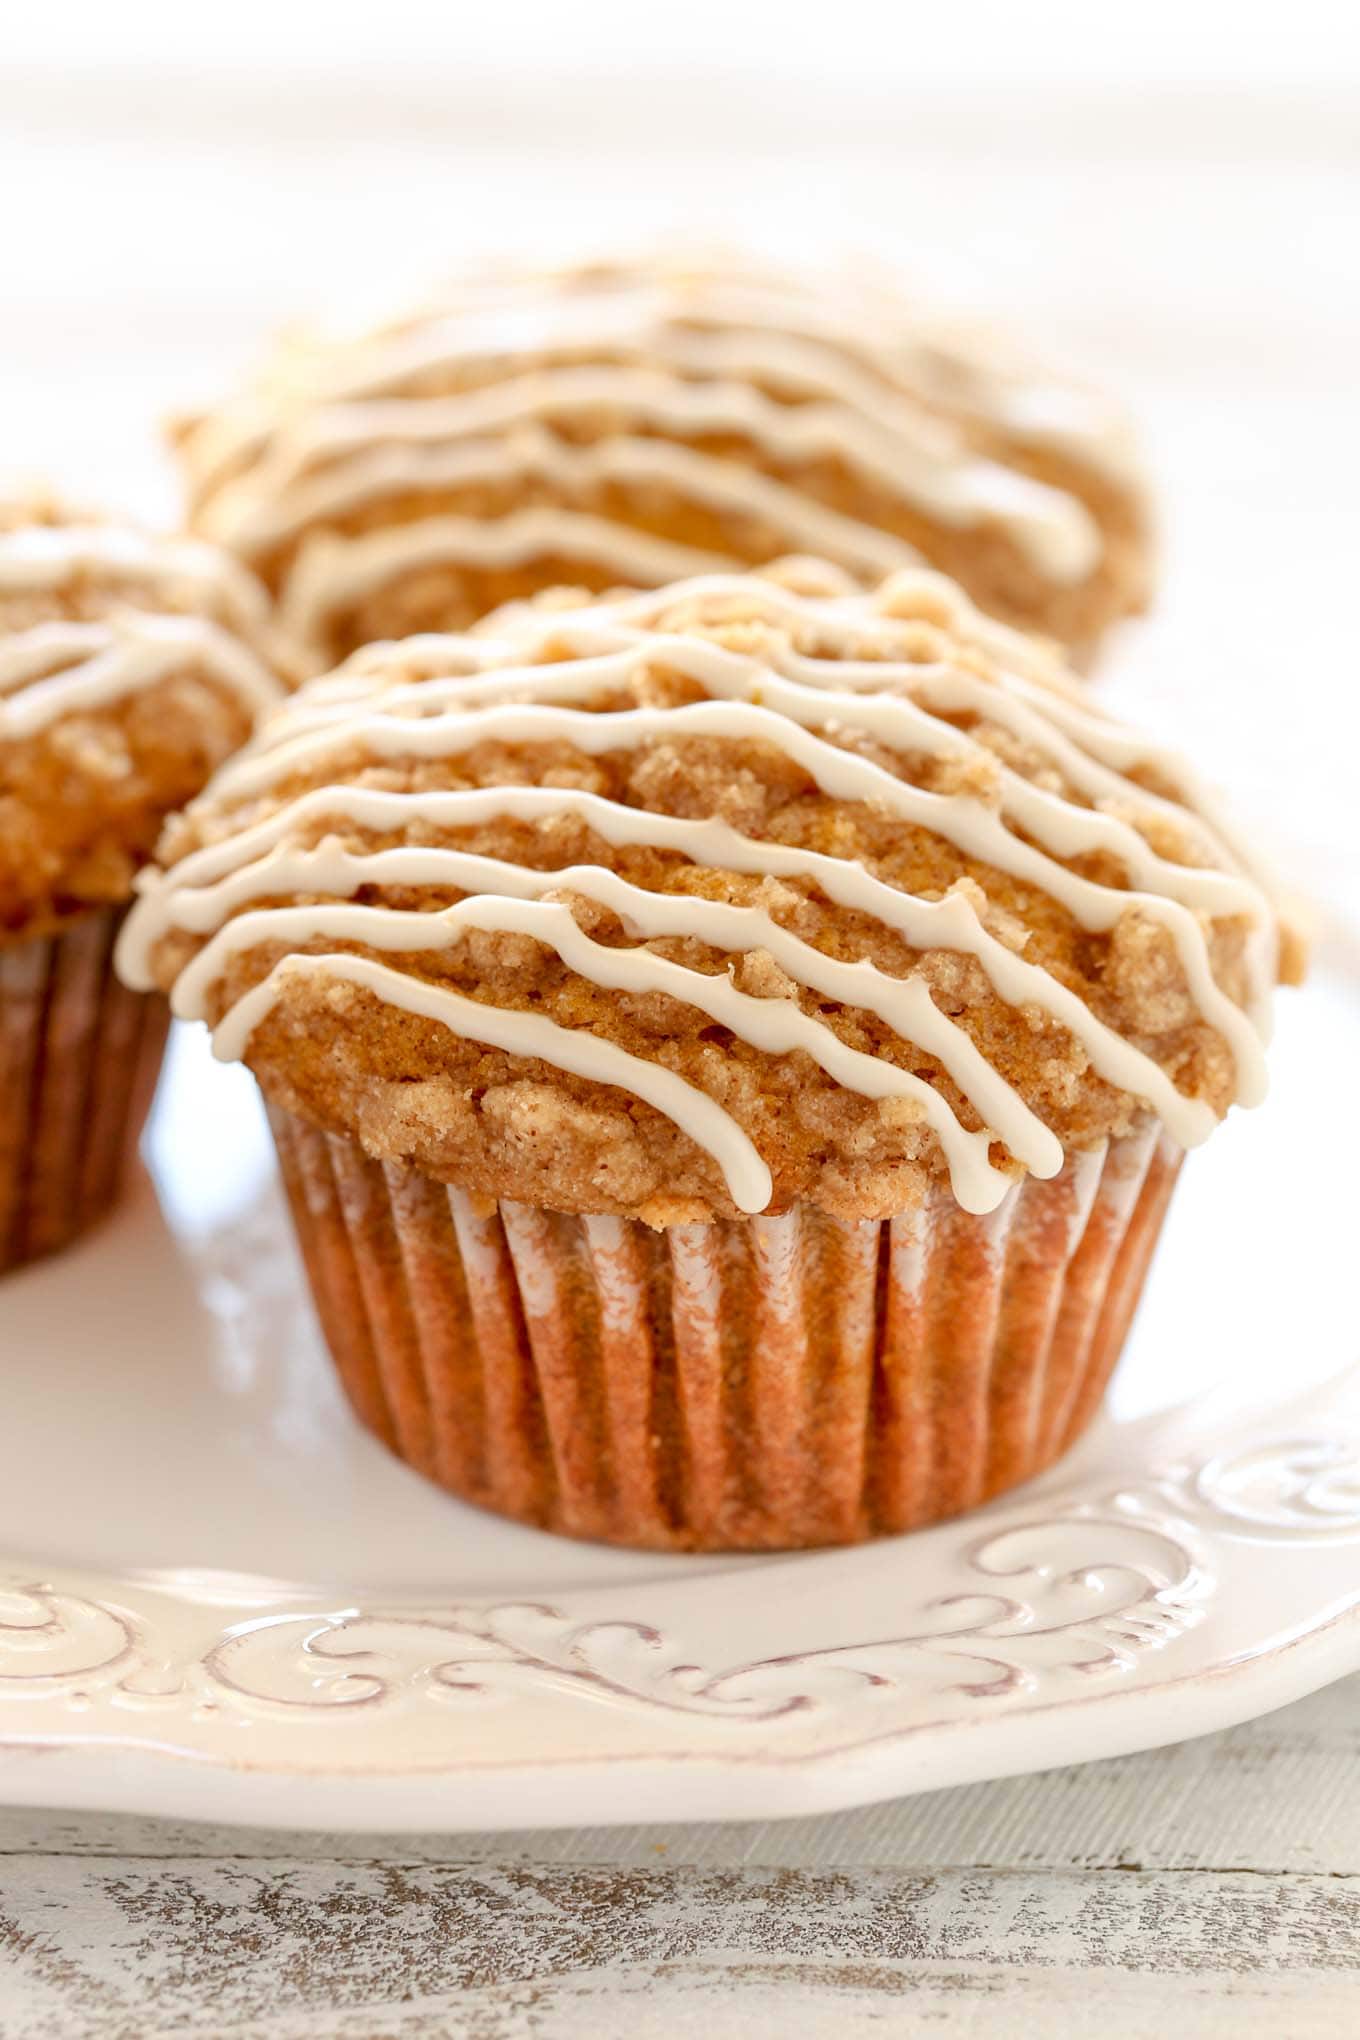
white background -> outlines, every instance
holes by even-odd
[[[169,516],[174,492],[154,435],[165,410],[219,388],[271,324],[323,302],[381,301],[487,249],[567,250],[678,227],[743,235],[775,246],[888,250],[956,295],[994,301],[1127,394],[1143,417],[1165,503],[1165,596],[1154,622],[1125,633],[1112,700],[1177,733],[1283,840],[1285,866],[1337,896],[1359,888],[1347,742],[1360,736],[1354,590],[1360,545],[1360,35],[1343,0],[1267,5],[1145,0],[1137,9],[992,0],[803,8],[694,0],[681,10],[625,4],[292,5],[246,0],[226,10],[135,4],[33,7],[6,21],[0,64],[0,468],[38,473]]]

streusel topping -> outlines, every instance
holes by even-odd
[[[880,1217],[910,1208],[939,1180],[972,1212],[993,1209],[1019,1171],[1043,1175],[1154,1114],[1183,1146],[1201,1141],[1234,1100],[1253,1103],[1264,1090],[1262,1047],[1280,945],[1272,906],[1182,764],[1092,708],[1046,651],[980,615],[942,576],[909,569],[866,597],[832,567],[801,562],[766,576],[714,576],[614,601],[525,604],[474,633],[374,646],[296,697],[168,832],[123,944],[125,973],[170,988],[176,1011],[211,1022],[220,1054],[244,1057],[285,1108],[466,1189],[558,1209],[638,1215],[659,1224],[813,1203],[842,1218]]]
[[[86,908],[128,898],[135,870],[148,858],[166,816],[201,789],[214,767],[245,741],[256,719],[281,696],[262,652],[267,605],[261,588],[238,562],[199,541],[161,539],[122,523],[70,509],[48,495],[0,498],[0,940],[56,926]]]
[[[316,673],[365,642],[430,629],[463,629],[497,604],[557,584],[648,587],[800,550],[829,557],[867,586],[914,560],[951,572],[988,611],[1081,646],[1144,600],[1149,569],[1148,503],[1122,414],[1091,390],[1039,364],[981,323],[947,319],[905,294],[857,277],[771,270],[733,257],[468,276],[413,313],[352,337],[293,335],[240,395],[183,423],[178,437],[194,528],[239,552],[277,596],[280,656],[298,673]]]

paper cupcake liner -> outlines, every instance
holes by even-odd
[[[64,1247],[101,1217],[113,1203],[151,1102],[168,1028],[168,1009],[163,998],[130,992],[113,975],[113,949],[125,908],[91,910],[58,934],[0,945],[0,1273]]]
[[[403,1166],[374,1163],[355,1143],[271,1108],[282,1171],[323,1329],[351,1404],[362,1421],[415,1469],[472,1503],[563,1534],[651,1548],[742,1550],[834,1545],[915,1527],[963,1511],[1037,1473],[1067,1449],[1095,1413],[1124,1339],[1182,1156],[1152,1128],[1070,1161],[1056,1179],[1019,1183],[990,1217],[969,1216],[944,1195],[923,1211],[886,1222],[843,1223],[804,1205],[782,1215],[653,1231],[638,1222],[550,1213],[517,1203],[480,1201]]]

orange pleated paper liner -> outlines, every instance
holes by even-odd
[[[104,1215],[114,1201],[152,1099],[169,1021],[163,998],[130,992],[115,978],[111,956],[124,910],[111,908],[88,912],[59,933],[0,944],[0,1272],[33,1260],[68,1244]]]
[[[1095,1413],[1124,1339],[1182,1156],[1153,1127],[1069,1163],[1051,1182],[1027,1179],[987,1218],[964,1214],[949,1196],[891,1222],[842,1223],[804,1205],[785,1215],[653,1231],[636,1221],[554,1214],[507,1201],[493,1207],[402,1166],[372,1162],[356,1144],[273,1109],[270,1115],[300,1242],[325,1334],[354,1412],[401,1458],[463,1499],[569,1535],[652,1548],[743,1550],[837,1545],[925,1524],[962,1511],[1037,1473],[1067,1449]]]

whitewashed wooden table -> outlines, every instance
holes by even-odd
[[[260,325],[335,283],[424,276],[468,244],[546,243],[689,221],[741,232],[922,241],[946,272],[985,273],[1001,299],[1106,367],[1146,411],[1169,508],[1165,602],[1130,657],[1124,695],[1210,753],[1259,813],[1292,785],[1295,874],[1360,875],[1360,851],[1335,828],[1353,781],[1355,454],[1360,448],[1360,171],[1355,68],[1297,32],[1303,0],[1267,52],[1242,9],[1223,25],[1223,62],[1252,59],[1231,91],[1216,90],[1210,9],[1180,11],[1166,49],[1192,53],[1197,84],[1140,61],[1086,9],[1098,38],[1061,73],[1030,35],[1030,10],[990,9],[983,94],[904,29],[900,50],[876,34],[869,76],[847,36],[829,93],[815,87],[836,52],[789,43],[775,90],[754,25],[720,76],[699,76],[700,52],[621,91],[530,60],[496,83],[484,52],[425,62],[432,9],[405,40],[382,17],[383,65],[347,69],[338,41],[321,67],[281,11],[247,4],[218,25],[235,60],[187,74],[189,17],[173,8],[139,59],[133,7],[107,19],[123,82],[65,73],[67,32],[31,9],[17,43],[47,38],[45,69],[0,71],[0,184],[30,201],[9,209],[0,362],[5,468],[47,469],[82,489],[164,507],[151,423],[165,405],[212,388]],[[790,1824],[387,1838],[203,1829],[137,1819],[0,1813],[0,2040],[314,2040],[503,2040],[934,2034],[965,2040],[1338,2037],[1360,2031],[1360,1678],[1251,1725],[1145,1755]],[[1287,663],[1313,689],[1315,710],[1263,746],[1253,717]],[[962,15],[940,32],[968,65],[977,39]],[[1021,37],[1018,97],[1004,79],[1006,33]],[[558,59],[567,16],[543,13]],[[500,44],[532,42],[508,17]]]
[[[681,2040],[776,2033],[789,2040],[927,2033],[949,2040],[1201,2039],[1228,2034],[1335,2040],[1360,2029],[1360,1685],[1353,1678],[1258,1722],[1160,1752],[939,1794],[812,1821],[413,1839],[306,1835],[35,1814],[0,1814],[0,2033],[4,2040],[151,2040],[197,2034],[240,2040],[428,2040],[451,2034],[474,2040]]]

